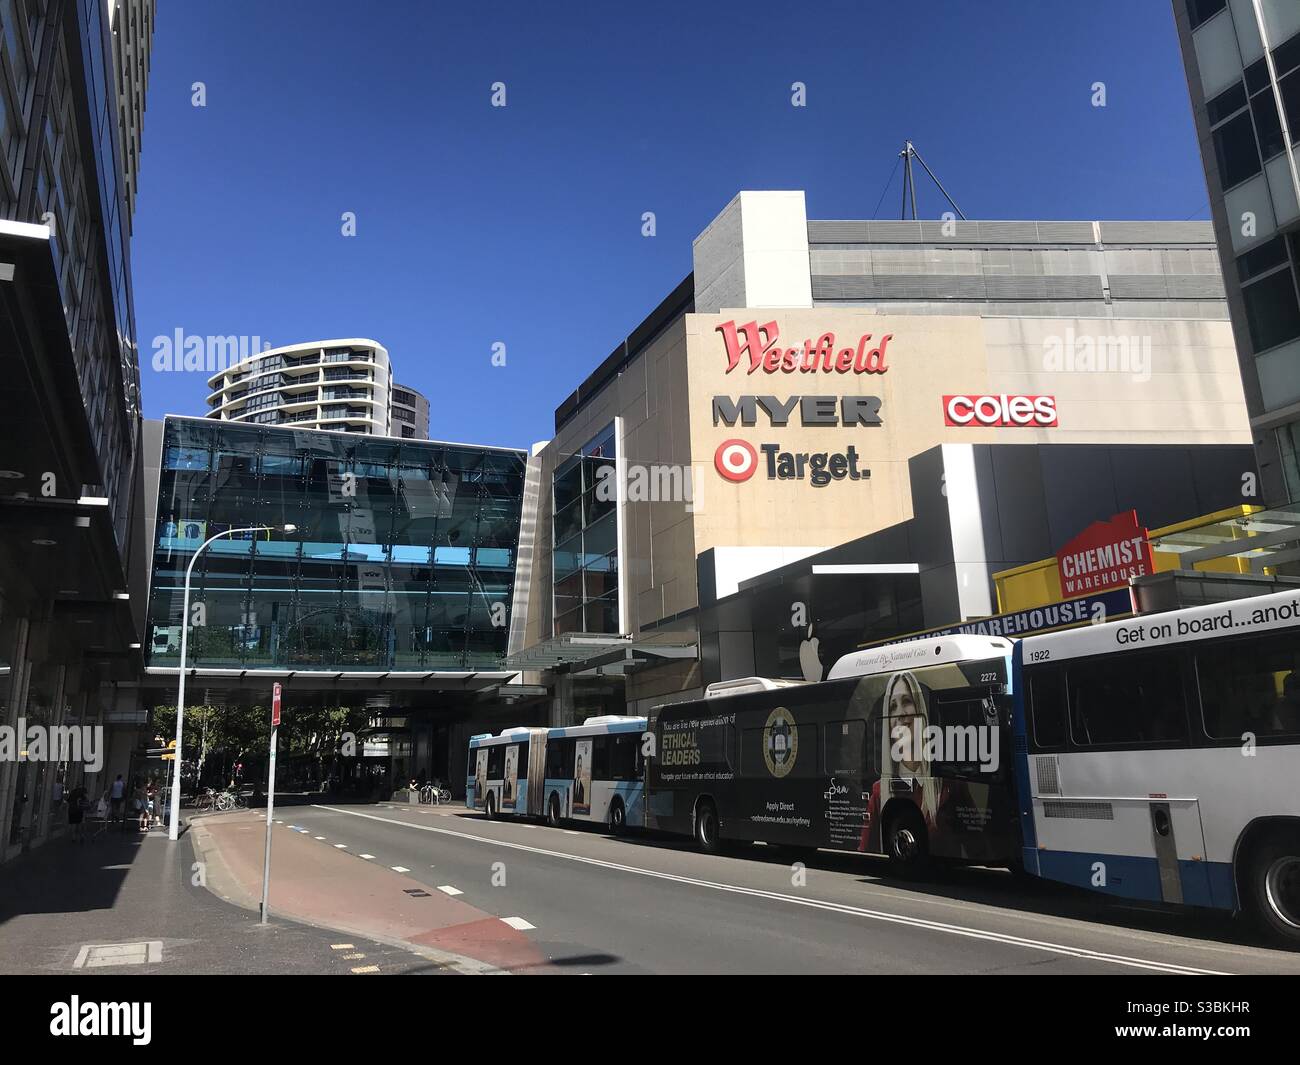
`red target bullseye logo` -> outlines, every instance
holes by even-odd
[[[722,442],[715,453],[715,467],[722,477],[733,482],[738,483],[748,480],[756,471],[758,459],[754,447],[745,441],[737,439],[729,439]]]

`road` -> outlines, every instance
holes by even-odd
[[[517,821],[489,821],[460,807],[322,804],[277,808],[280,830],[386,869],[500,919],[527,937],[533,960],[517,969],[588,973],[954,973],[969,974],[1300,973],[1300,952],[1270,949],[1239,924],[1217,915],[1159,912],[1115,905],[1056,885],[1016,883],[1004,870],[954,869],[933,882],[910,884],[889,880],[879,859],[822,852],[801,868],[764,847],[746,847],[724,855],[701,854],[687,841],[633,834],[619,839],[586,827],[559,829]]]

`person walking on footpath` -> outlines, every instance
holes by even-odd
[[[125,783],[122,774],[119,773],[110,788],[110,812],[112,821],[117,821],[124,818]]]
[[[83,784],[79,784],[72,791],[68,798],[68,821],[70,828],[71,839],[78,843],[84,842],[83,829],[83,823],[85,808],[87,800],[87,793]]]

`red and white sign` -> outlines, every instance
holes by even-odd
[[[815,340],[807,338],[801,346],[783,348],[778,345],[779,329],[776,321],[760,324],[754,321],[738,326],[734,320],[715,327],[715,331],[722,334],[726,351],[727,373],[733,372],[744,357],[748,364],[748,375],[760,370],[769,374],[803,372],[882,374],[887,371],[886,350],[892,334],[883,335],[875,346],[869,346],[873,334],[863,334],[854,347],[836,348],[836,335],[828,331]]]
[[[1136,511],[1131,510],[1115,515],[1107,521],[1094,523],[1065,545],[1056,555],[1062,594],[1066,598],[1126,586],[1131,578],[1144,576],[1154,572],[1154,563],[1147,528],[1139,526]]]
[[[272,711],[272,727],[279,727],[281,720],[281,692],[282,690],[280,682],[275,682],[273,686]]]
[[[945,425],[952,427],[1027,427],[1043,428],[1059,426],[1055,396],[1000,395],[946,395],[942,397]]]
[[[756,451],[752,445],[743,440],[733,438],[723,441],[715,452],[715,468],[722,477],[735,483],[743,482],[752,477],[757,468],[758,459]]]

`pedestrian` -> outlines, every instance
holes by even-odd
[[[157,791],[156,783],[150,778],[145,791],[145,802],[142,817],[141,830],[148,832],[152,827],[154,816]]]
[[[122,774],[119,773],[111,785],[109,794],[111,819],[115,821],[124,817],[124,805],[126,786]]]
[[[145,831],[146,794],[144,786],[137,778],[134,783],[131,805],[132,812],[137,820],[138,831]]]
[[[84,842],[83,827],[84,812],[87,800],[87,793],[84,785],[79,784],[70,794],[68,802],[68,820],[72,840],[79,843]]]

